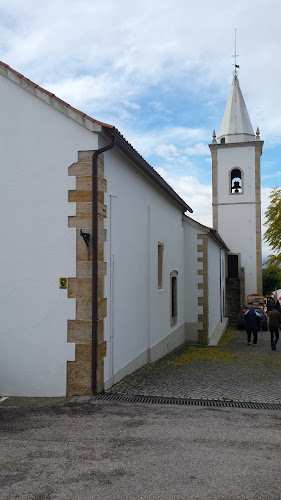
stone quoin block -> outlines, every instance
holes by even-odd
[[[78,151],[78,161],[70,166],[68,170],[69,176],[76,176],[76,190],[69,190],[68,195],[69,202],[76,203],[76,216],[68,216],[68,222],[69,228],[76,229],[76,278],[69,278],[68,289],[68,298],[76,298],[76,319],[68,321],[68,342],[75,343],[75,361],[67,362],[67,389],[68,395],[91,394],[92,390],[92,161],[93,151]],[[97,369],[96,373],[97,383],[97,391],[102,392],[104,385],[104,358],[106,354],[106,343],[104,339],[104,319],[107,314],[107,301],[104,295],[104,277],[107,272],[107,267],[104,261],[104,245],[107,237],[107,233],[104,227],[104,222],[107,216],[107,208],[104,202],[104,194],[107,188],[107,184],[104,178],[104,158],[101,154],[98,158],[98,185],[97,190],[98,210],[97,231],[98,235],[97,248],[97,293],[98,299],[97,310],[98,314],[97,329]],[[80,230],[90,234],[90,243],[88,248],[80,234]]]

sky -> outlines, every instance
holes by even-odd
[[[219,131],[232,83],[236,32],[240,85],[254,130],[259,126],[261,139],[265,141],[261,163],[262,223],[271,189],[281,184],[281,167],[279,160],[281,149],[281,67],[280,60],[281,38],[281,1],[268,0],[266,6],[254,0],[227,2],[219,0],[144,0],[140,1],[124,0],[48,0],[0,0],[0,59],[25,76],[96,119],[114,125],[137,150],[165,179],[193,209],[192,217],[203,224],[212,227],[211,184],[211,158],[208,145],[212,140],[212,130]],[[263,242],[263,258],[272,251]]]

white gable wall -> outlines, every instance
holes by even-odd
[[[108,387],[145,363],[157,359],[184,342],[184,284],[182,211],[166,195],[161,193],[147,178],[114,148],[105,154],[105,177],[107,181],[107,192],[105,198],[107,209],[106,227],[108,232],[107,242],[105,246],[105,259],[107,263],[107,275],[105,281],[105,294],[107,298],[108,314],[105,320],[105,339],[107,343],[107,356],[105,360],[105,380]],[[176,325],[170,326],[170,273],[175,270],[178,272],[178,317]],[[163,289],[158,291],[158,243],[164,243],[163,266]]]
[[[1,219],[0,308],[1,312],[0,333],[0,394],[34,396],[61,396],[66,394],[66,361],[74,359],[74,346],[67,343],[67,319],[75,319],[75,300],[67,298],[67,290],[59,290],[59,277],[76,275],[75,229],[68,229],[68,215],[73,215],[74,204],[68,204],[68,189],[72,188],[73,178],[68,178],[68,166],[77,161],[77,151],[97,149],[97,136],[12,82],[0,75],[1,114],[0,119],[1,161],[1,176],[0,191],[2,212]]]

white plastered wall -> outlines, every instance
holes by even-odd
[[[230,203],[232,204],[244,202],[255,202],[255,185],[253,182],[255,170],[255,150],[254,146],[245,146],[237,147],[230,148],[222,148],[217,150],[218,178],[218,203]],[[239,168],[243,174],[243,192],[240,194],[230,194],[229,171],[234,168]],[[220,231],[221,236],[223,236]]]
[[[0,189],[2,229],[0,271],[0,308],[1,312],[0,335],[0,394],[26,396],[62,396],[66,394],[66,361],[74,359],[74,345],[67,343],[67,319],[75,319],[75,299],[67,299],[67,290],[59,290],[59,277],[76,276],[75,229],[68,229],[68,215],[74,215],[75,204],[68,204],[68,189],[75,189],[74,178],[68,177],[68,167],[77,160],[77,150],[97,149],[96,135],[0,74],[1,115],[0,120],[1,154],[1,178]]]
[[[177,206],[123,156],[115,148],[105,153],[105,177],[107,181],[107,192],[105,198],[107,209],[106,227],[108,236],[105,248],[105,259],[107,263],[107,275],[105,279],[105,295],[107,299],[107,317],[105,321],[105,339],[107,343],[107,356],[105,360],[105,388],[109,387],[123,377],[141,366],[162,356],[184,342],[184,276],[183,253],[183,233],[181,208]],[[170,323],[170,273],[174,270],[178,272],[177,286],[178,308],[177,323],[172,327]],[[163,288],[158,291],[158,243],[164,244],[163,263]]]
[[[245,268],[245,294],[255,293],[257,289],[256,236],[255,172],[255,150],[254,146],[244,147],[223,148],[218,150],[218,232],[230,248],[231,253],[239,255],[239,265]],[[243,192],[240,194],[229,194],[229,171],[235,167],[241,169],[243,173]]]
[[[220,321],[222,317],[222,287],[220,281],[222,278],[221,269],[220,271],[222,257],[219,245],[209,236],[208,241],[208,273],[209,295],[208,299],[209,305],[209,339],[212,334]]]
[[[214,339],[214,346],[224,332],[226,325],[226,319],[224,316],[225,274],[225,249],[221,247],[221,244],[212,237],[208,229],[189,218],[184,218],[185,260],[184,258],[185,272],[185,304],[184,304],[186,328],[186,340],[189,342],[198,342],[198,328],[202,328],[201,323],[198,323],[198,314],[203,314],[203,307],[198,305],[198,297],[203,297],[203,290],[198,288],[198,283],[202,283],[203,279],[202,275],[198,275],[198,270],[203,268],[202,262],[198,262],[198,257],[203,257],[203,253],[197,251],[197,245],[202,245],[202,239],[197,238],[198,234],[204,234],[208,235],[208,286],[209,322],[208,337]]]
[[[223,208],[223,213],[222,217],[228,219],[229,223],[228,234],[225,239],[228,243],[228,245],[231,250],[230,254],[238,254],[240,266],[244,267],[245,271],[245,292],[246,296],[251,293],[256,293],[257,286],[256,265],[256,234],[253,230],[253,225],[255,228],[255,208],[253,205],[249,205],[246,214],[243,205],[237,205],[235,213],[230,205]],[[240,220],[240,229],[237,228],[237,219]],[[219,206],[218,214],[219,218],[222,210]]]
[[[198,314],[202,314],[203,310],[202,306],[198,306],[198,297],[203,295],[203,290],[198,290],[198,283],[202,282],[203,277],[198,274],[198,270],[202,268],[202,263],[198,262],[198,257],[203,256],[203,254],[197,252],[197,246],[203,242],[197,239],[197,234],[204,232],[202,227],[199,228],[197,223],[190,220],[191,219],[184,218],[184,243],[185,253],[184,257],[185,273],[184,280],[185,278],[185,301],[184,305],[186,329],[186,341],[197,343],[198,339]]]

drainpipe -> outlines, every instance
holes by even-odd
[[[222,307],[222,292],[221,288],[222,282],[221,268],[222,266],[221,251],[223,248],[224,247],[220,247],[219,252],[219,257],[220,273],[219,277],[220,289],[220,320],[222,323],[222,312],[223,314]]]
[[[110,144],[95,151],[92,157],[92,391],[95,395],[97,391],[97,332],[98,310],[98,298],[97,294],[98,278],[98,263],[97,259],[98,247],[98,201],[97,197],[98,179],[98,156],[114,147],[116,142],[116,137],[112,134],[111,136],[112,140]]]

